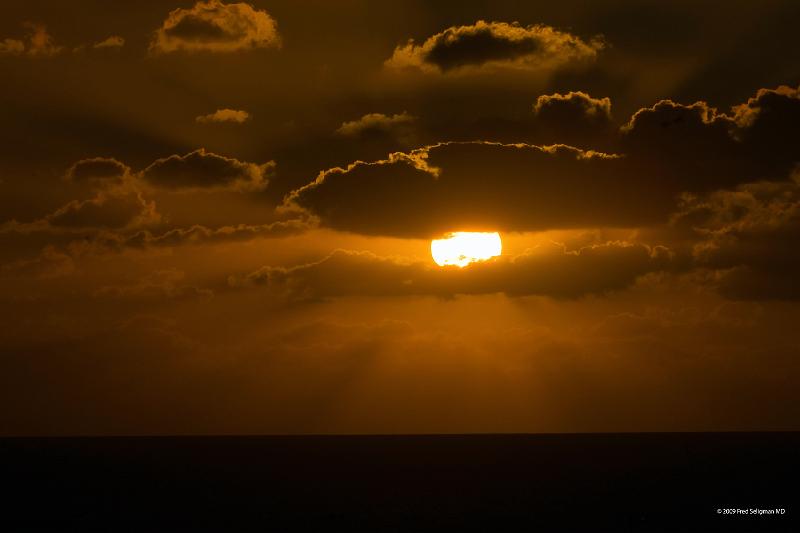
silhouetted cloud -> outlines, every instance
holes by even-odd
[[[414,125],[418,118],[405,112],[389,115],[378,113],[366,114],[357,120],[344,122],[335,132],[341,136],[361,139],[373,136],[386,136],[391,137],[405,144],[410,144],[414,136]]]
[[[377,296],[481,294],[502,293],[515,296],[540,295],[569,298],[621,289],[633,283],[638,276],[668,267],[670,259],[669,249],[661,247],[652,248],[618,241],[572,250],[556,244],[533,249],[515,257],[502,257],[484,262],[473,263],[463,268],[455,267],[439,268],[427,262],[410,262],[395,258],[381,257],[369,252],[338,250],[320,261],[290,268],[266,267],[243,277],[230,277],[231,286],[266,285],[293,299],[314,299],[349,296]]]
[[[686,191],[710,191],[760,179],[785,180],[800,157],[793,139],[800,133],[800,97],[796,89],[783,86],[774,90],[762,89],[746,103],[733,108],[730,114],[725,114],[701,101],[687,106],[665,99],[651,107],[637,111],[622,129],[622,151],[644,170],[648,168],[659,174],[658,179],[677,183]]]
[[[178,246],[189,244],[197,245],[251,240],[257,238],[280,238],[298,234],[313,228],[313,221],[305,219],[291,219],[258,225],[248,224],[242,224],[212,228],[200,225],[183,228],[175,228],[159,233],[155,233],[149,230],[143,230],[127,235],[113,234],[106,234],[99,237],[96,241],[104,247],[117,248],[137,248]]]
[[[615,136],[612,119],[610,98],[595,98],[584,92],[575,91],[564,94],[557,93],[539,96],[533,106],[534,124],[536,134],[541,138],[552,139],[585,147],[592,147],[612,145]]]
[[[706,196],[687,198],[682,210],[676,214],[674,224],[690,225],[697,235],[698,241],[692,246],[696,267],[713,269],[716,274],[709,280],[726,298],[760,300],[767,299],[800,300],[800,289],[795,279],[800,268],[800,250],[797,245],[800,240],[800,176],[796,175],[793,181],[781,183],[762,182],[743,185],[733,190],[717,191]]]
[[[795,89],[762,90],[744,106],[736,106],[730,115],[722,114],[701,101],[689,106],[666,100],[636,112],[622,129],[615,154],[580,149],[565,145],[539,146],[520,143],[501,143],[482,141],[444,142],[370,162],[361,161],[321,172],[315,181],[287,195],[286,204],[302,207],[319,217],[323,226],[365,234],[378,235],[428,237],[456,230],[525,231],[601,226],[632,227],[664,223],[677,206],[681,193],[705,193],[763,179],[786,180],[790,171],[800,160],[794,141],[800,134],[800,100]],[[575,139],[595,116],[599,129],[615,136],[608,128],[610,102],[579,93],[540,97],[535,108],[538,118],[570,124],[562,131],[571,131]]]
[[[542,69],[553,68],[569,62],[594,59],[604,45],[602,39],[596,38],[587,42],[576,36],[545,25],[522,26],[517,23],[487,22],[481,20],[472,25],[450,27],[430,37],[418,46],[412,39],[405,45],[396,47],[392,56],[385,64],[391,68],[413,68],[444,73],[470,67],[499,66],[527,69]]]
[[[250,119],[250,115],[247,111],[224,108],[209,114],[197,116],[195,121],[199,123],[222,123],[227,122],[240,124],[245,122]]]
[[[120,202],[100,203],[96,201],[81,202],[75,201],[42,220],[27,224],[21,224],[13,221],[0,225],[0,234],[45,235],[59,244],[47,244],[38,252],[28,257],[16,258],[0,266],[0,279],[7,277],[53,278],[72,274],[80,261],[88,257],[99,257],[132,250],[173,249],[184,246],[199,246],[249,241],[262,238],[282,238],[300,234],[314,227],[313,221],[305,219],[292,219],[263,224],[244,224],[216,227],[197,225],[167,229],[142,229],[147,226],[162,227],[161,220],[152,203],[144,205],[144,209],[150,211],[137,212],[136,207]],[[115,294],[120,291],[109,290]]]
[[[579,124],[584,123],[595,123],[606,127],[611,121],[611,102],[609,98],[594,98],[585,92],[578,91],[564,94],[557,93],[539,96],[533,107],[533,111],[537,119],[546,122],[551,125],[557,125],[561,123]]]
[[[89,200],[73,200],[44,218],[48,225],[55,228],[76,229],[117,229],[137,227],[156,223],[161,219],[156,210],[154,202],[145,200],[139,193],[110,194],[105,192],[101,192]]]
[[[13,219],[0,224],[0,233],[12,233],[21,234],[42,233],[63,234],[95,232],[107,230],[135,230],[161,223],[161,217],[153,201],[147,199],[139,192],[119,188],[99,191],[91,198],[83,200],[73,200],[44,216],[31,222],[19,222]]]
[[[185,155],[173,155],[157,160],[141,172],[141,179],[153,186],[173,190],[202,190],[227,189],[243,192],[264,190],[268,183],[268,176],[275,166],[274,162],[259,164],[250,163],[208,152],[201,148]]]
[[[800,88],[781,86],[775,89],[759,89],[756,95],[743,104],[733,107],[733,119],[738,127],[732,134],[746,147],[748,156],[753,157],[753,164],[762,170],[760,178],[782,179],[800,160],[800,150],[796,141],[800,131]]]
[[[459,230],[521,231],[565,227],[586,227],[594,225],[635,225],[665,217],[673,202],[645,182],[628,175],[623,158],[615,155],[583,150],[563,145],[544,147],[522,144],[505,144],[475,141],[443,143],[418,149],[408,153],[394,153],[387,159],[369,163],[358,161],[345,168],[335,168],[322,172],[314,182],[287,196],[287,205],[299,205],[319,217],[323,226],[365,234],[428,237]]]
[[[95,157],[81,160],[72,165],[67,171],[65,175],[65,180],[77,183],[83,182],[108,183],[121,182],[131,171],[130,167],[114,158]]]
[[[194,52],[202,51],[213,52],[232,52],[260,48],[279,48],[281,43],[275,20],[265,11],[255,9],[247,3],[226,4],[218,0],[199,1],[190,9],[181,8],[171,11],[162,25],[156,32],[150,44],[150,51],[154,53],[166,53],[179,51]]]

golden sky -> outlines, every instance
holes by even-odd
[[[800,5],[790,1],[713,3],[570,2],[274,1],[7,1],[0,8],[0,366],[0,435],[130,434],[543,432],[800,429],[800,343],[797,336],[800,293],[800,49],[795,44]],[[499,232],[503,254],[464,266],[438,266],[431,256],[431,240],[456,232]]]

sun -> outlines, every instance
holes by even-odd
[[[473,262],[486,260],[501,254],[502,245],[499,233],[495,232],[453,232],[440,239],[431,240],[431,252],[434,262],[440,266],[454,265],[459,267],[463,267]]]

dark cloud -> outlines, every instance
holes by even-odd
[[[232,52],[260,48],[279,48],[281,43],[275,20],[265,11],[255,9],[247,3],[226,4],[218,0],[199,1],[190,9],[179,8],[172,11],[155,34],[150,44],[150,51],[154,53],[166,53],[180,51],[195,52],[199,51],[216,52]]]
[[[530,250],[522,255],[471,264],[463,268],[454,267],[440,268],[425,262],[407,262],[370,253],[338,250],[319,262],[289,268],[267,267],[241,278],[231,277],[231,285],[266,285],[294,299],[315,299],[348,296],[380,296],[481,294],[502,293],[514,296],[541,295],[563,298],[570,298],[622,289],[632,284],[638,276],[669,267],[670,255],[668,249],[621,242],[611,242],[572,250],[555,244]]]
[[[696,266],[712,270],[716,273],[708,280],[725,296],[733,299],[760,300],[767,299],[800,300],[800,289],[795,279],[800,268],[800,251],[796,245],[800,240],[800,185],[796,179],[785,184],[764,182],[744,185],[734,190],[718,191],[701,198],[693,197],[687,199],[682,211],[676,215],[674,223],[690,225],[699,237],[693,248]]]
[[[622,151],[644,170],[648,168],[661,175],[660,179],[673,181],[687,191],[711,191],[761,179],[784,180],[794,166],[800,159],[800,153],[794,140],[800,133],[800,100],[797,89],[782,86],[774,90],[762,89],[746,103],[733,108],[731,114],[724,114],[702,101],[687,106],[666,99],[653,106],[637,111],[622,129]]]
[[[225,242],[245,241],[257,238],[279,238],[299,234],[311,228],[313,222],[302,219],[293,219],[258,225],[241,224],[211,228],[200,225],[196,225],[186,228],[176,228],[160,233],[154,233],[148,230],[144,230],[128,235],[107,234],[98,238],[98,242],[105,246],[115,248],[127,248],[166,247],[190,244],[209,244]]]
[[[395,140],[404,145],[411,145],[415,138],[415,124],[418,118],[405,112],[392,115],[377,113],[366,114],[357,120],[344,122],[336,131],[336,135],[357,139],[368,139],[372,137],[388,137]]]
[[[800,150],[797,139],[800,134],[800,89],[786,86],[781,86],[776,89],[761,89],[745,103],[733,108],[733,119],[738,127],[734,132],[734,136],[741,141],[753,163],[758,166],[761,174],[755,177],[762,179],[768,178],[781,179],[800,161]]]
[[[175,269],[167,269],[153,272],[134,283],[123,285],[105,285],[94,291],[94,297],[101,298],[136,300],[156,300],[165,298],[174,300],[198,298],[213,298],[213,291],[185,283],[185,272]]]
[[[657,175],[659,180],[677,182],[682,190],[710,190],[735,184],[744,180],[742,163],[747,162],[731,132],[735,125],[732,119],[703,102],[685,105],[665,99],[651,107],[637,111],[622,129],[623,150],[640,166],[642,173],[651,168],[653,175]]]
[[[98,157],[82,159],[70,166],[64,176],[65,180],[75,184],[90,183],[97,186],[92,198],[71,200],[48,214],[26,223],[13,219],[0,224],[0,235],[9,246],[4,255],[4,271],[22,275],[29,273],[41,278],[40,272],[68,273],[74,271],[75,261],[85,257],[133,249],[160,248],[245,241],[260,238],[275,238],[298,234],[316,225],[315,221],[306,216],[274,221],[273,209],[265,206],[263,215],[256,220],[271,220],[265,223],[190,223],[177,223],[157,210],[152,187],[175,191],[199,190],[223,193],[260,190],[267,185],[266,174],[275,164],[256,165],[213,154],[201,149],[183,156],[177,155],[155,161],[142,172],[132,172],[129,166],[113,158]],[[222,196],[230,202],[231,196]],[[61,261],[62,256],[70,261]],[[197,203],[201,206],[213,205]]]
[[[81,160],[72,165],[67,171],[64,178],[69,181],[78,183],[83,182],[93,182],[100,183],[119,182],[130,173],[131,168],[119,161],[113,158],[98,157]]]
[[[557,93],[539,96],[533,106],[534,123],[538,137],[565,143],[571,143],[585,147],[607,146],[614,136],[611,109],[611,98],[594,98],[585,92],[577,91],[572,91],[565,94]]]
[[[387,159],[371,163],[357,162],[345,168],[337,168],[322,172],[315,182],[292,193],[286,200],[307,209],[320,218],[322,224],[331,228],[367,234],[429,237],[452,231],[487,230],[521,231],[565,227],[584,227],[592,225],[628,226],[656,220],[668,212],[672,201],[650,183],[628,177],[624,161],[617,156],[559,145],[549,147],[481,142],[454,142],[434,145],[407,153],[395,153]]]
[[[176,191],[198,190],[250,192],[261,191],[267,187],[269,176],[275,167],[275,163],[255,164],[216,154],[201,148],[184,155],[175,154],[156,160],[140,172],[133,173],[128,165],[113,158],[100,157],[83,159],[73,164],[66,172],[65,179],[74,182],[94,182],[109,186],[120,183],[125,177],[132,176],[131,186],[138,187],[143,183],[153,187]]]
[[[564,145],[540,146],[519,143],[469,142],[444,142],[372,162],[357,161],[345,167],[326,170],[312,183],[291,193],[286,199],[318,216],[325,227],[366,234],[427,237],[458,230],[524,231],[595,226],[633,227],[666,222],[681,193],[704,193],[766,178],[784,180],[800,157],[792,142],[800,133],[800,100],[795,89],[781,88],[774,91],[763,90],[746,104],[735,108],[731,115],[722,114],[701,101],[688,106],[665,100],[637,112],[622,129],[617,155],[583,150]],[[595,116],[601,129],[608,126],[610,102],[574,93],[541,97],[534,110],[547,121],[569,123],[561,131],[571,130],[575,136]]]
[[[43,219],[50,227],[60,229],[118,229],[138,227],[155,223],[159,221],[160,217],[156,210],[154,202],[145,200],[139,193],[129,193],[117,194],[99,193],[92,199],[71,201]]]
[[[275,166],[273,162],[262,164],[249,163],[208,152],[201,148],[185,155],[173,155],[157,160],[141,172],[141,178],[150,185],[161,188],[173,190],[213,190],[226,189],[244,192],[260,191],[267,187],[269,174]]]
[[[112,212],[69,214],[71,226],[60,226],[50,225],[47,220],[29,224],[6,224],[0,227],[0,234],[7,235],[11,232],[30,238],[32,234],[46,236],[46,241],[58,241],[57,245],[48,243],[24,257],[22,250],[12,253],[12,260],[0,264],[0,278],[54,278],[73,274],[82,260],[92,257],[105,257],[111,254],[134,250],[173,249],[184,246],[196,246],[243,242],[263,238],[282,238],[300,234],[312,228],[313,222],[306,220],[289,220],[257,225],[242,224],[212,228],[200,225],[162,230],[141,229],[142,224],[159,222],[156,213],[153,220],[148,220],[140,214],[130,220],[123,214]],[[103,295],[140,294],[135,285],[115,286],[103,291]],[[146,293],[150,295],[159,288],[147,285]],[[125,224],[128,220],[126,227],[108,227],[112,225]],[[203,290],[192,292],[198,295],[204,294]],[[160,287],[166,291],[170,287]],[[90,223],[94,226],[81,226]]]
[[[595,123],[607,128],[611,121],[611,102],[609,98],[594,98],[583,92],[579,91],[562,94],[558,93],[539,96],[533,107],[534,114],[538,120],[546,122],[551,126],[555,126],[561,123],[585,123],[590,124]]]
[[[154,201],[145,199],[141,193],[122,189],[112,189],[98,192],[92,198],[84,200],[72,200],[44,217],[28,222],[8,221],[0,225],[0,234],[11,234],[28,235],[36,233],[46,235],[50,234],[54,237],[64,234],[93,233],[106,230],[135,230],[161,223],[161,217],[156,208]]]
[[[396,47],[392,56],[385,64],[391,68],[413,68],[444,73],[469,67],[502,66],[524,69],[549,69],[571,62],[595,58],[604,43],[598,37],[586,43],[578,37],[545,25],[522,26],[517,23],[487,22],[481,20],[472,25],[451,27],[426,39],[421,45],[416,45],[412,39],[405,45]]]

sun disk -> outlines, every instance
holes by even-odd
[[[452,265],[463,267],[473,262],[486,260],[501,254],[502,245],[499,233],[495,232],[454,232],[441,239],[435,239],[431,241],[431,253],[434,261],[440,266]]]

